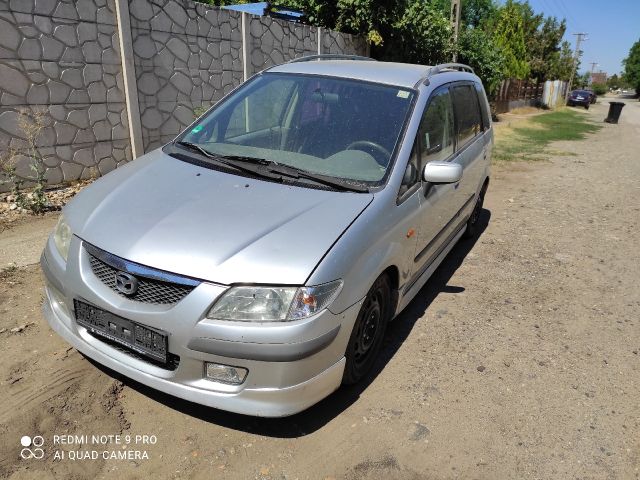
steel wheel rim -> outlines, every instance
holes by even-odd
[[[382,322],[383,314],[383,293],[379,287],[375,293],[365,300],[362,312],[362,318],[358,325],[354,345],[354,362],[356,367],[362,366],[368,359],[375,343]]]

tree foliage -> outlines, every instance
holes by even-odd
[[[528,44],[528,59],[531,70],[531,77],[536,78],[541,81],[554,78],[564,78],[568,79],[573,63],[572,53],[568,42],[561,42],[566,30],[566,24],[565,20],[559,21],[554,17],[547,17],[533,33],[530,41]]]
[[[568,81],[574,66],[574,54],[568,41],[562,41],[559,51],[551,53],[548,58],[548,62],[545,72],[542,68],[538,71],[544,72],[544,76],[538,78],[541,80],[553,80],[558,79]],[[579,61],[577,66],[579,66]]]
[[[497,44],[491,36],[485,31],[479,28],[468,28],[462,30],[459,37],[458,48],[458,60],[472,67],[477,75],[481,78],[488,93],[492,93],[496,90],[504,76],[504,58]]]
[[[640,94],[640,40],[635,42],[631,48],[627,57],[623,61],[625,69],[624,74],[624,79],[631,87],[635,89],[636,93]]]
[[[433,65],[450,61],[453,50],[453,46],[451,42],[451,26],[447,18],[443,16],[436,7],[421,0],[411,0],[407,3],[401,18],[392,26],[397,33],[386,52],[385,57],[406,62]]]
[[[458,52],[458,60],[472,66],[490,92],[505,78],[537,78],[540,82],[549,79],[569,79],[573,65],[573,55],[569,43],[562,41],[566,28],[566,21],[536,13],[527,1],[507,0],[503,5],[496,0],[461,0],[461,21],[457,43],[453,42],[450,20],[450,0],[281,0],[278,4],[304,11],[311,24],[364,36],[371,46],[371,55],[378,59],[427,64],[433,64],[451,61],[453,51]],[[209,0],[216,4],[226,0]]]
[[[514,78],[523,79],[527,78],[530,72],[530,68],[527,59],[527,50],[525,38],[525,19],[522,14],[520,4],[511,0],[507,0],[506,4],[498,10],[497,16],[488,23],[490,29],[493,33],[496,44],[501,51],[504,57],[503,72],[505,78]]]

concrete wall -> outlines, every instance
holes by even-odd
[[[53,184],[85,177],[95,173],[103,174],[132,158],[116,11],[115,0],[0,0],[0,154],[10,146],[19,148],[25,144],[16,122],[20,108],[43,108],[48,114],[48,125],[41,138],[41,151],[46,158],[49,182]],[[317,28],[265,17],[245,16],[247,31],[243,33],[241,13],[184,0],[129,0],[131,48],[135,73],[135,85],[140,115],[131,121],[140,123],[144,151],[156,148],[170,140],[192,121],[194,108],[210,106],[250,75],[267,67],[300,56],[321,53],[367,54],[366,44],[361,38],[322,29],[319,37]],[[28,165],[24,161],[18,171],[28,176]]]
[[[40,139],[41,152],[46,159],[50,184],[80,178],[91,174],[90,167],[96,167],[102,174],[131,159],[128,128],[123,90],[114,6],[112,0],[56,0],[0,0],[0,152],[10,146],[20,148],[24,143],[16,121],[20,109],[41,108],[47,112],[48,124]],[[21,163],[19,171],[28,175],[28,165]]]

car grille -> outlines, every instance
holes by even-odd
[[[184,285],[176,283],[163,281],[153,278],[146,277],[137,273],[132,272],[138,281],[138,288],[135,294],[131,295],[127,295],[117,289],[116,282],[116,274],[121,271],[128,271],[128,269],[114,267],[95,255],[90,251],[97,248],[92,246],[90,250],[85,243],[85,248],[88,252],[91,269],[98,279],[116,293],[131,300],[150,304],[171,305],[180,301],[194,289],[196,285]]]

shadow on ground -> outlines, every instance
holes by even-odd
[[[441,292],[458,293],[464,291],[464,287],[448,285],[448,282],[459,267],[487,227],[491,216],[491,212],[483,208],[479,221],[479,234],[472,239],[462,240],[457,244],[414,299],[406,308],[388,327],[382,352],[371,373],[357,385],[342,387],[331,395],[314,406],[301,413],[281,419],[258,418],[228,412],[207,407],[171,396],[136,382],[89,359],[91,363],[108,375],[121,381],[129,387],[157,402],[197,419],[241,431],[279,438],[291,438],[303,436],[314,432],[322,427],[354,403],[385,367],[393,357],[412,330],[415,324],[424,314],[433,301]]]

